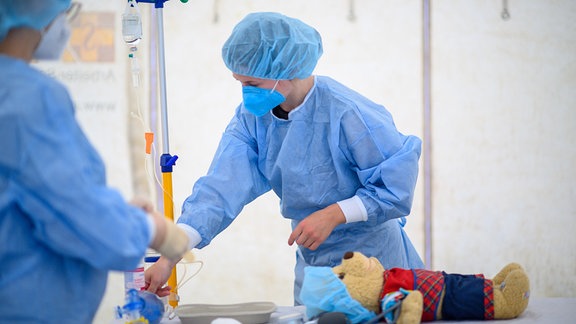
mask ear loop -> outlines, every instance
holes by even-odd
[[[270,93],[273,93],[275,90],[280,80],[277,80],[274,86],[271,90]]]

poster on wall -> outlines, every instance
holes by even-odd
[[[71,37],[60,61],[48,61],[36,62],[35,66],[62,82],[68,87],[76,110],[76,116],[84,131],[106,164],[108,184],[120,190],[125,196],[131,196],[131,181],[127,124],[128,113],[127,108],[126,81],[127,48],[122,41],[121,28],[121,19],[122,7],[86,2],[71,24]]]

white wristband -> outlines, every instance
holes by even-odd
[[[367,211],[361,199],[357,196],[350,197],[351,198],[337,202],[343,212],[346,219],[346,223],[349,223],[361,221],[367,221]]]
[[[190,250],[196,247],[202,240],[201,236],[197,230],[190,226],[186,224],[181,223],[177,223],[178,226],[188,235],[189,241],[189,250]]]

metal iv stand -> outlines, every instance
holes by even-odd
[[[164,45],[163,14],[164,2],[169,0],[136,0],[136,2],[150,3],[154,3],[156,11],[157,24],[158,61],[160,97],[161,122],[162,134],[162,154],[160,158],[160,165],[162,173],[162,182],[164,210],[165,217],[174,222],[174,209],[172,195],[173,191],[172,182],[172,175],[173,167],[178,157],[177,155],[172,156],[169,152],[168,118],[167,111],[166,78],[165,68]],[[167,283],[171,288],[171,292],[169,300],[169,304],[174,308],[178,306],[177,277],[176,267],[174,267]],[[189,0],[181,0],[182,3],[186,3]]]

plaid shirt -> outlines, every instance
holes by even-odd
[[[385,270],[383,275],[384,285],[382,293],[380,298],[382,299],[387,293],[397,291],[401,288],[409,290],[419,290],[423,295],[423,308],[422,321],[432,321],[436,319],[436,314],[441,297],[444,284],[444,277],[442,272],[422,270],[418,269],[408,269],[394,268],[389,270]]]
[[[417,290],[421,292],[423,296],[423,306],[422,321],[433,321],[439,318],[437,313],[441,301],[442,293],[445,288],[445,276],[452,276],[456,278],[473,278],[483,281],[483,287],[476,291],[465,290],[461,292],[462,301],[470,294],[480,294],[483,298],[483,305],[478,305],[483,311],[483,318],[477,318],[487,320],[494,319],[493,290],[492,281],[484,279],[483,275],[477,275],[467,276],[446,274],[445,272],[424,270],[420,269],[409,269],[393,268],[384,271],[383,276],[384,286],[380,298],[381,300],[388,293],[397,291],[401,288],[408,290]],[[466,314],[460,314],[466,318],[471,314]],[[477,316],[471,315],[474,319]]]

